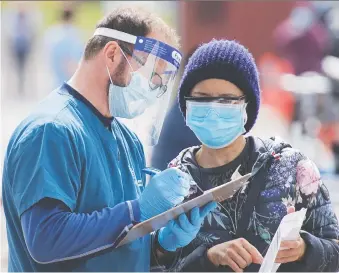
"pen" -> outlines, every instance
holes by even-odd
[[[149,168],[145,168],[141,170],[146,174],[153,176],[161,172],[161,170],[151,167],[147,167]],[[197,187],[197,189],[201,191],[201,193],[204,193],[204,189],[203,191],[200,186],[192,179],[190,181],[190,186]],[[216,203],[225,210],[227,209],[219,202]],[[191,188],[190,191],[189,195],[194,193],[194,188]]]
[[[161,172],[161,170],[151,167],[147,167],[147,168],[142,169],[143,172],[148,175],[153,176]],[[190,185],[192,186],[196,186],[203,192],[204,192],[197,184],[193,179],[190,179]]]
[[[151,167],[146,168],[142,169],[143,172],[148,175],[153,176],[161,172],[161,170]],[[197,187],[202,193],[204,192],[197,184],[193,179],[190,179],[190,187],[191,187],[189,191],[189,195],[195,193],[194,187]]]
[[[143,172],[148,175],[153,176],[161,172],[161,170],[155,168],[150,167],[142,169]]]

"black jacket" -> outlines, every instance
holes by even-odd
[[[252,179],[248,187],[243,191],[239,191],[230,199],[224,202],[227,211],[218,209],[206,217],[202,227],[196,238],[187,246],[178,252],[175,262],[167,264],[167,270],[174,271],[233,271],[228,267],[222,267],[216,268],[206,257],[207,250],[214,245],[237,238],[243,237],[256,247],[264,256],[281,220],[286,214],[288,205],[294,205],[296,209],[307,208],[307,216],[303,224],[301,235],[307,245],[307,249],[303,261],[284,264],[280,266],[279,271],[286,272],[294,271],[299,272],[305,271],[316,272],[339,272],[339,242],[339,232],[338,221],[332,208],[327,189],[321,180],[319,172],[313,162],[281,140],[273,138],[264,141],[255,137],[249,137],[253,147],[246,172],[252,172]],[[193,152],[196,147],[192,147],[184,150],[170,163],[171,167],[185,165],[197,183],[200,184]],[[260,265],[252,264],[244,270],[250,272],[257,272]],[[205,189],[209,187],[205,182],[199,186]]]

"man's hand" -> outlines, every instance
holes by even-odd
[[[190,212],[190,218],[185,213],[181,214],[177,220],[172,220],[163,228],[159,232],[158,239],[161,246],[168,251],[174,251],[178,248],[183,247],[189,244],[196,236],[200,229],[202,223],[204,219],[207,215],[209,213],[217,207],[217,204],[214,202],[210,202],[201,208],[195,207]]]
[[[237,239],[220,244],[213,247],[208,250],[207,255],[208,259],[216,266],[222,265],[226,265],[232,268],[236,272],[243,272],[243,269],[250,265],[251,263],[262,264],[263,258],[259,251],[244,238]]]
[[[303,260],[302,259],[306,250],[306,245],[304,241],[300,236],[297,240],[293,241],[283,241],[280,246],[280,249],[277,255],[275,262],[278,263],[286,263]]]
[[[141,215],[140,221],[144,221],[155,216],[164,212],[179,204],[183,201],[185,196],[189,195],[190,182],[190,178],[187,173],[185,173],[176,168],[170,168],[152,177],[148,185],[146,186],[139,199],[139,203]]]

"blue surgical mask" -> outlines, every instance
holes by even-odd
[[[218,149],[226,147],[235,141],[238,137],[246,132],[244,125],[245,126],[247,119],[246,108],[246,104],[224,104],[212,102],[203,102],[187,101],[186,120],[187,125],[195,134],[200,141],[206,146],[213,149]]]
[[[108,99],[110,114],[114,117],[126,118],[127,119],[132,119],[144,113],[145,110],[154,104],[157,98],[159,91],[155,89],[151,90],[149,86],[149,81],[139,72],[133,72],[133,69],[122,49],[121,52],[125,58],[131,70],[131,80],[128,86],[123,87],[114,85],[108,68],[106,64],[107,72],[109,76],[111,84],[110,83]]]
[[[145,110],[155,103],[158,94],[158,90],[150,90],[148,80],[144,77],[138,72],[134,72],[130,74],[132,75],[131,80],[128,86],[122,87],[111,84],[109,91],[109,108],[111,116],[123,118],[131,119],[140,115],[144,113]]]

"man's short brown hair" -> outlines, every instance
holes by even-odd
[[[108,28],[113,29],[137,36],[146,36],[154,31],[160,31],[165,34],[166,37],[172,46],[179,47],[179,40],[176,32],[165,23],[162,19],[155,15],[140,8],[122,7],[123,8],[118,8],[106,16],[97,24],[96,28]],[[110,41],[114,41],[115,39],[103,36],[92,36],[87,43],[85,48],[84,57],[85,60],[89,60],[94,56]],[[130,47],[132,45],[121,41],[116,41],[120,44],[123,44]]]

